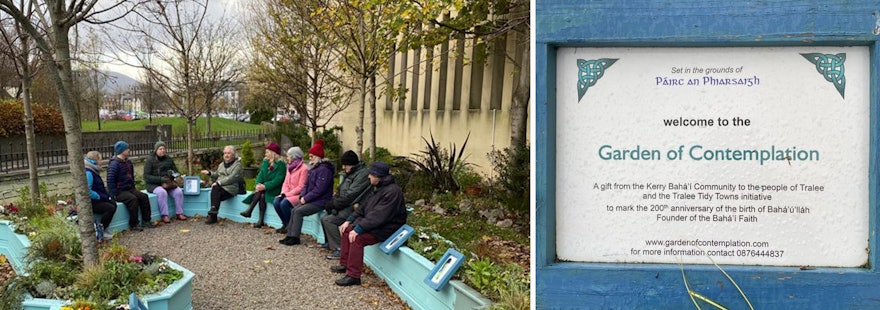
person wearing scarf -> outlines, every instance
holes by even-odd
[[[287,152],[289,162],[287,166],[287,174],[282,185],[281,192],[274,200],[273,205],[276,212],[281,220],[283,227],[276,229],[276,233],[287,233],[286,227],[290,219],[292,209],[299,204],[300,194],[306,182],[308,172],[308,168],[303,161],[303,152],[300,148],[295,146],[290,148]]]
[[[107,241],[112,240],[112,234],[109,230],[109,226],[116,211],[117,205],[108,192],[100,175],[102,169],[100,165],[102,158],[98,151],[90,151],[85,156],[84,161],[90,198],[92,206],[93,215],[101,215],[101,224],[104,228],[103,233],[102,240]]]
[[[335,168],[332,162],[324,158],[323,140],[317,140],[315,144],[309,149],[309,158],[311,166],[308,175],[305,186],[300,195],[299,201],[300,205],[293,209],[287,228],[286,238],[279,240],[279,243],[290,246],[301,243],[300,236],[304,217],[323,211],[326,204],[332,197]]]

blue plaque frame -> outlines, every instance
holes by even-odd
[[[454,249],[449,248],[427,276],[424,281],[428,286],[438,291],[445,286],[463,263],[464,261],[464,255]]]
[[[201,179],[197,176],[185,176],[183,179],[183,195],[200,195],[201,191]]]
[[[380,246],[380,250],[386,254],[389,254],[395,251],[402,245],[411,237],[414,232],[414,228],[406,224],[402,226],[384,242]]]
[[[867,263],[862,268],[813,268],[720,265],[746,294],[752,305],[764,309],[880,309],[880,269],[878,263],[877,229],[880,225],[878,191],[880,151],[880,99],[880,44],[876,33],[880,33],[880,7],[876,1],[855,1],[833,0],[820,3],[805,1],[710,1],[692,0],[670,1],[649,0],[615,1],[540,0],[535,3],[535,127],[535,194],[533,255],[535,303],[538,309],[576,308],[631,309],[693,309],[694,305],[684,285],[683,273],[692,289],[730,308],[748,309],[746,303],[734,287],[714,265],[584,263],[556,260],[556,170],[561,169],[556,162],[556,52],[558,47],[750,47],[773,46],[865,46],[869,48],[870,82],[870,107],[868,193],[869,238]]]

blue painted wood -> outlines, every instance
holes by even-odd
[[[25,264],[26,249],[30,246],[30,242],[26,236],[20,235],[15,233],[14,224],[10,221],[4,220],[0,220],[0,254],[4,255],[17,273],[23,273]]]
[[[535,134],[536,156],[535,257],[536,271],[535,292],[537,309],[573,308],[584,309],[681,309],[694,308],[685,288],[682,273],[684,269],[692,289],[733,309],[748,309],[738,292],[714,266],[661,264],[612,264],[557,262],[555,256],[555,183],[556,47],[598,47],[615,46],[678,47],[707,46],[724,47],[812,45],[869,45],[871,61],[870,90],[869,218],[869,265],[864,268],[819,268],[815,270],[803,270],[793,267],[722,266],[740,286],[757,309],[880,309],[880,272],[877,268],[878,246],[877,238],[880,176],[878,172],[880,117],[880,44],[873,32],[877,19],[871,14],[880,10],[880,1],[729,1],[707,0],[656,1],[652,0],[611,1],[541,0],[536,2],[536,97]]]
[[[489,300],[472,289],[459,281],[453,281],[439,290],[435,290],[423,282],[434,266],[432,262],[405,246],[400,247],[397,251],[387,254],[381,251],[378,246],[367,246],[365,250],[364,259],[366,264],[381,278],[413,309],[485,309],[492,304]]]
[[[133,293],[129,295],[129,306],[131,310],[149,310],[145,304],[139,299],[135,293]]]
[[[250,218],[241,217],[240,213],[246,210],[248,205],[241,202],[252,192],[249,191],[248,193],[231,198],[221,202],[218,216],[235,222],[244,223],[255,223],[258,221],[259,211],[256,207]],[[303,218],[303,224],[301,233],[310,235],[314,237],[318,243],[325,243],[323,229],[319,218],[326,212],[322,211],[317,213]],[[267,225],[274,228],[279,228],[283,226],[281,221],[274,208],[272,203],[267,203],[267,208],[266,215],[264,220]]]

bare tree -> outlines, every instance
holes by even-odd
[[[5,24],[0,29],[5,47],[4,54],[13,60],[13,66],[20,81],[19,93],[23,104],[27,154],[29,173],[30,207],[38,207],[40,193],[39,188],[39,178],[37,172],[37,161],[35,141],[35,123],[32,110],[31,85],[40,63],[35,56],[36,51],[31,47],[32,41],[31,37],[23,30],[22,23],[16,20],[9,19],[11,28],[7,28]],[[29,2],[29,7],[25,7],[24,0],[20,0],[20,6],[22,7],[28,20],[32,19],[34,11],[33,4]]]
[[[98,130],[101,130],[100,108],[101,108],[104,96],[104,85],[109,79],[108,74],[100,70],[102,44],[100,38],[94,29],[89,29],[86,33],[85,37],[81,39],[77,36],[77,41],[75,55],[73,56],[74,66],[79,78],[74,80],[75,90],[78,94],[81,114],[85,120],[89,120],[93,118],[98,121]]]
[[[299,121],[310,129],[310,134],[314,143],[317,129],[325,127],[333,117],[344,110],[350,105],[351,97],[345,82],[343,72],[338,69],[340,62],[340,55],[331,48],[336,42],[318,34],[316,29],[305,21],[319,8],[319,1],[285,1],[269,0],[263,2],[263,6],[255,5],[253,10],[251,43],[254,48],[253,66],[251,72],[251,78],[272,92],[283,94],[287,102],[291,103],[294,110],[302,117]]]
[[[195,86],[206,108],[206,133],[211,138],[211,118],[213,110],[213,104],[218,94],[231,88],[243,79],[242,48],[238,45],[241,40],[239,32],[230,21],[224,17],[216,21],[207,23],[202,34],[197,38],[195,46]]]
[[[17,4],[10,0],[0,0],[0,10],[10,15],[20,23],[24,32],[31,36],[45,61],[53,64],[48,66],[58,91],[61,110],[64,121],[69,164],[74,186],[74,195],[79,209],[80,220],[78,226],[83,249],[83,260],[86,267],[96,266],[98,262],[91,203],[89,197],[82,154],[82,131],[76,103],[74,102],[69,34],[72,27],[82,22],[97,23],[111,22],[115,19],[98,19],[106,13],[117,14],[117,18],[122,16],[138,3],[134,1],[102,1],[101,8],[95,8],[99,0],[58,0],[28,1],[22,0]],[[29,18],[28,8],[34,8],[35,18]]]
[[[122,54],[118,59],[146,71],[149,80],[167,99],[170,106],[187,120],[187,170],[191,175],[194,155],[192,150],[193,128],[199,116],[207,111],[208,107],[205,100],[199,100],[200,93],[198,87],[200,69],[197,67],[204,62],[200,58],[199,40],[203,37],[206,30],[207,0],[203,1],[155,1],[144,4],[137,14],[140,18],[129,20],[125,35],[118,39],[116,51]],[[135,62],[127,61],[125,56],[133,57]]]

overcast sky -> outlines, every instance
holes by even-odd
[[[252,0],[209,0],[208,5],[208,19],[219,19],[225,12],[226,16],[233,19],[237,18],[242,7],[246,1],[254,1]],[[136,80],[141,80],[141,73],[135,68],[121,64],[104,64],[102,67],[103,70],[114,71],[128,76]]]

